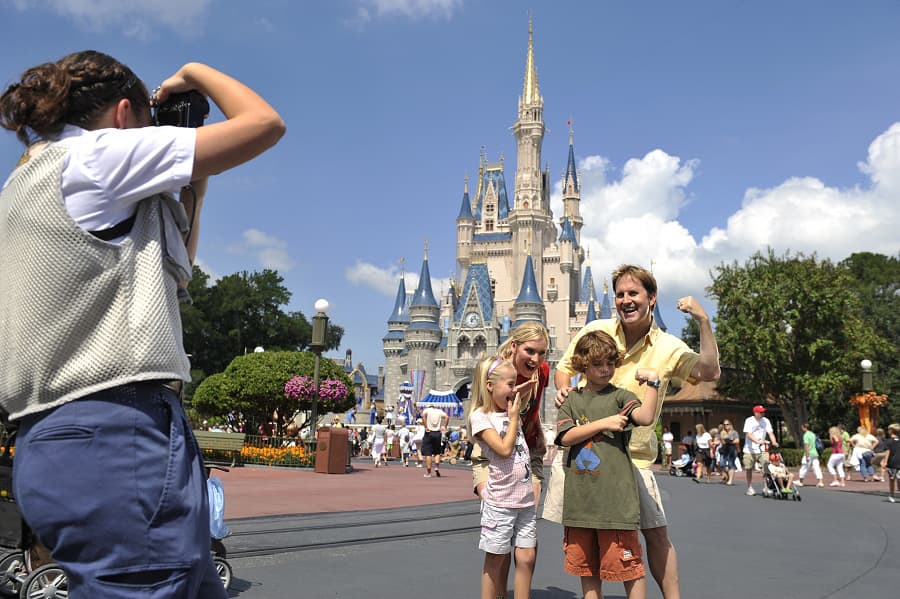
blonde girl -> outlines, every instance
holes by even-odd
[[[535,561],[537,544],[535,500],[528,449],[520,427],[521,391],[525,386],[516,386],[517,370],[511,362],[499,357],[483,359],[477,364],[473,375],[471,412],[469,418],[469,425],[474,439],[488,463],[488,478],[482,494],[482,523],[479,548],[485,552],[481,581],[481,599],[505,598],[507,565],[506,557],[514,545],[516,561],[514,588],[516,597],[529,597]]]
[[[832,452],[829,458],[827,465],[828,472],[832,475],[833,479],[829,486],[834,487],[841,487],[845,486],[845,472],[844,468],[846,448],[842,436],[841,430],[836,426],[829,427],[829,433]]]

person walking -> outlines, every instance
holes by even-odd
[[[376,424],[372,427],[371,436],[371,454],[375,468],[387,465],[386,459],[387,428],[383,423],[383,416],[376,416]]]
[[[661,438],[663,443],[664,455],[663,467],[667,472],[672,462],[672,455],[674,436],[668,427],[664,426]]]
[[[692,382],[718,380],[720,373],[717,345],[708,314],[692,296],[683,297],[676,301],[676,308],[695,320],[699,328],[700,354],[693,352],[683,341],[661,330],[652,316],[657,300],[657,281],[650,271],[634,265],[621,265],[612,275],[617,319],[599,319],[588,324],[573,338],[556,368],[554,379],[557,390],[556,405],[561,408],[572,388],[571,381],[576,372],[571,365],[572,352],[580,337],[591,331],[604,331],[615,339],[618,349],[624,353],[622,366],[616,370],[612,383],[635,393],[641,389],[634,374],[642,367],[657,372],[662,383],[658,407],[663,403],[668,382],[673,376]],[[668,525],[660,494],[651,468],[657,456],[656,435],[654,428],[640,426],[633,430],[629,446],[632,462],[637,469],[638,490],[641,502],[641,530],[647,546],[647,561],[652,575],[666,599],[677,599],[680,595],[676,550],[668,537]],[[564,475],[561,469],[554,469],[554,475],[548,488],[543,517],[556,521],[561,520],[562,490]],[[552,481],[558,476],[560,483]]]
[[[696,435],[695,439],[696,447],[696,470],[693,479],[694,483],[700,483],[705,473],[706,482],[710,483],[710,468],[712,461],[711,447],[712,441],[712,435],[707,431],[702,423],[695,424]]]
[[[898,478],[900,478],[900,424],[896,423],[889,424],[887,433],[886,468],[889,485],[889,492],[888,501],[891,503],[896,503],[895,490]]]
[[[723,483],[727,485],[733,485],[733,481],[739,444],[739,435],[733,426],[731,420],[724,420],[720,433],[721,449],[722,459]]]
[[[771,423],[764,415],[766,409],[761,405],[755,405],[752,410],[753,414],[745,420],[743,430],[745,437],[743,459],[747,487],[746,495],[755,495],[755,491],[752,485],[753,469],[757,466],[764,470],[768,462],[768,444],[778,449],[779,445],[775,437]]]
[[[873,455],[873,451],[878,442],[865,426],[862,425],[857,428],[857,433],[850,438],[850,443],[853,448],[859,462],[859,467],[863,482],[873,482],[874,472],[874,468],[872,464]]]
[[[801,487],[803,486],[806,475],[811,466],[817,480],[816,487],[824,487],[823,478],[817,446],[817,435],[811,430],[808,422],[801,425],[803,430],[802,441],[803,456],[801,459],[801,466],[799,470],[798,477],[794,484]]]
[[[479,548],[485,552],[481,581],[481,599],[505,597],[508,572],[506,556],[514,549],[516,560],[514,583],[514,597],[529,597],[536,558],[537,534],[534,487],[531,482],[530,457],[520,425],[521,391],[516,385],[516,370],[512,363],[500,357],[492,357],[479,361],[473,374],[473,390],[469,422],[474,439],[481,447],[481,454],[488,462],[489,477],[484,488],[481,515],[481,533]]]
[[[831,454],[827,463],[827,468],[832,477],[832,482],[828,484],[831,487],[845,487],[845,472],[844,468],[845,454],[845,445],[840,428],[836,426],[832,426],[829,430],[829,435],[831,450]]]
[[[274,145],[286,131],[282,118],[266,101],[244,84],[205,64],[189,62],[161,83],[151,98],[146,86],[128,66],[104,53],[88,49],[28,69],[0,95],[0,126],[14,132],[27,148],[0,192],[0,335],[0,405],[18,429],[13,487],[22,516],[66,573],[72,597],[226,597],[211,558],[208,495],[202,459],[179,397],[183,383],[191,380],[189,361],[183,346],[179,304],[191,275],[208,177],[242,165]],[[151,106],[164,115],[171,97],[193,90],[198,116],[208,113],[201,106],[207,96],[224,114],[225,120],[200,127],[154,126]],[[64,493],[47,493],[50,480]]]
[[[433,466],[435,476],[441,478],[440,467],[442,449],[442,430],[449,421],[449,416],[443,411],[430,403],[422,413],[425,431],[421,450],[425,460],[425,478],[431,478]]]

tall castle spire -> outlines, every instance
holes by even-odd
[[[531,16],[529,16],[529,36],[525,75],[523,88],[522,101],[526,104],[534,104],[542,101],[539,90],[538,75],[534,59],[533,40],[533,21]]]

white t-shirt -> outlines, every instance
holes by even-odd
[[[696,437],[696,444],[698,448],[705,449],[709,449],[711,440],[712,438],[709,432],[704,432],[704,433]]]
[[[662,433],[662,439],[665,450],[671,450],[673,441],[674,441],[674,437],[673,433],[669,432]]]
[[[196,129],[177,127],[147,127],[128,129],[102,129],[90,131],[66,124],[58,140],[68,148],[68,155],[62,171],[61,183],[66,209],[75,222],[86,231],[93,231],[107,229],[131,217],[134,213],[138,202],[157,193],[166,192],[177,194],[181,188],[189,184],[192,176],[196,138]],[[121,241],[125,236],[112,241]]]
[[[758,419],[754,416],[750,416],[745,421],[743,428],[745,435],[744,453],[758,454],[762,452],[762,444],[752,441],[751,434],[758,439],[768,442],[768,434],[773,432],[772,426],[770,422],[765,416]]]
[[[442,410],[434,407],[428,407],[423,411],[422,415],[426,426],[426,430],[431,432],[440,431],[446,415]]]

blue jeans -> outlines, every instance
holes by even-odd
[[[22,420],[16,442],[13,480],[15,496],[26,522],[68,575],[70,597],[87,599],[164,598],[227,598],[227,594],[216,574],[210,553],[209,509],[202,458],[176,394],[155,383],[137,383],[103,391]]]
[[[872,465],[873,453],[870,451],[866,451],[860,454],[860,472],[864,479],[866,478],[874,476],[874,468]]]

